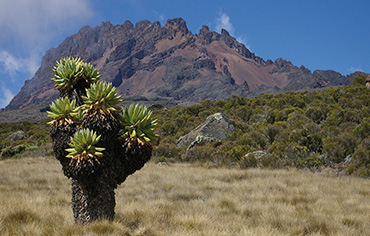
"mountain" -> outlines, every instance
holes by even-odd
[[[57,60],[70,55],[81,58],[86,62],[90,62],[100,71],[103,80],[113,83],[117,88],[118,93],[122,95],[125,101],[141,101],[151,104],[157,103],[186,105],[193,104],[205,99],[218,100],[227,98],[234,94],[249,97],[255,96],[261,93],[273,93],[294,90],[308,90],[330,86],[349,85],[356,74],[344,76],[334,71],[327,71],[317,70],[312,73],[303,66],[297,67],[290,62],[280,58],[275,61],[264,60],[253,53],[231,36],[226,30],[222,30],[221,34],[210,31],[207,26],[203,26],[198,34],[194,34],[189,31],[184,20],[180,18],[169,19],[163,28],[158,21],[153,23],[146,20],[138,22],[135,26],[129,21],[119,25],[113,25],[109,22],[104,22],[99,26],[93,28],[86,26],[80,29],[78,33],[67,38],[58,47],[48,50],[42,60],[41,66],[31,80],[26,81],[20,92],[13,99],[5,110],[13,110],[30,106],[32,104],[48,104],[59,95],[51,79],[53,75],[52,70]]]

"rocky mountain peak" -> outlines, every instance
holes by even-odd
[[[168,19],[163,28],[158,21],[152,23],[147,20],[137,22],[134,27],[132,22],[126,21],[121,25],[113,25],[109,22],[104,22],[99,26],[92,28],[88,26],[81,28],[77,34],[68,37],[56,48],[52,48],[45,53],[40,67],[33,78],[25,83],[21,90],[7,106],[6,111],[43,103],[49,104],[58,96],[58,92],[53,86],[53,82],[49,79],[53,76],[52,69],[56,62],[62,57],[71,56],[80,57],[85,61],[93,64],[100,71],[103,80],[113,83],[117,88],[118,93],[128,102],[132,100],[139,101],[150,105],[155,103],[187,105],[196,103],[205,99],[217,100],[224,99],[232,95],[249,96],[255,96],[263,92],[280,92],[291,90],[313,89],[320,87],[350,84],[352,77],[346,77],[330,71],[316,71],[312,74],[306,67],[297,67],[280,57],[274,62],[270,60],[266,61],[258,57],[224,30],[219,33],[211,31],[208,26],[202,26],[198,35],[193,35],[188,29],[185,21],[181,18]]]
[[[186,22],[181,18],[168,19],[164,27],[164,28],[168,34],[174,37],[178,36],[177,35],[177,33],[180,33],[180,36],[183,36],[188,34],[189,32],[188,27],[187,29]]]
[[[209,27],[204,25],[203,25],[198,36],[198,37],[202,44],[207,45],[211,43],[212,42],[213,34],[209,29]]]
[[[224,38],[230,37],[230,35],[228,31],[224,29],[221,29],[221,37],[226,37]]]
[[[133,23],[130,21],[128,20],[124,22],[121,26],[122,29],[126,31],[129,31],[133,29],[134,27]]]

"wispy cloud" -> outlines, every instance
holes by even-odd
[[[14,0],[10,1],[6,0],[0,0],[1,5],[0,12],[0,29],[2,30],[6,29],[7,31],[6,37],[13,36],[22,37],[18,40],[33,44],[40,41],[43,42],[53,37],[53,34],[70,27],[72,23],[77,24],[75,23],[92,16],[92,11],[87,0],[49,0],[45,1],[35,0]]]
[[[250,50],[251,50],[251,47],[246,38],[246,36],[242,35],[240,37],[239,35],[236,39],[237,41],[243,44]]]
[[[0,54],[0,67],[1,67],[9,74],[14,74],[20,69],[20,65],[19,60],[12,55],[6,51],[1,51]]]
[[[166,19],[165,15],[158,12],[154,10],[152,11],[156,16],[158,21],[160,21],[161,25],[164,25],[166,23]]]
[[[40,56],[35,54],[32,54],[25,58],[17,57],[13,55],[7,51],[4,50],[0,52],[0,68],[8,74],[12,76],[19,72],[20,72],[28,76],[33,76],[37,69],[38,69],[39,65]]]
[[[359,71],[364,71],[360,68],[362,67],[358,67],[352,66],[347,70],[351,73],[353,73]]]
[[[216,19],[216,31],[219,32],[223,29],[227,30],[230,34],[231,36],[236,37],[236,40],[241,43],[242,43],[249,49],[250,49],[250,45],[247,43],[246,36],[244,35],[237,35],[236,31],[232,23],[230,18],[225,12],[221,11],[220,11],[217,18]]]
[[[15,95],[13,94],[11,90],[7,88],[2,86],[1,91],[3,96],[4,97],[0,98],[0,108],[3,108],[7,106]]]
[[[3,107],[7,105],[14,96],[14,93],[19,90],[25,80],[33,76],[40,65],[41,59],[46,50],[53,46],[56,41],[68,34],[74,33],[79,28],[87,24],[94,14],[92,7],[91,0],[0,0],[0,74],[1,78],[0,91],[0,106]]]
[[[49,0],[45,1],[37,0],[0,0],[0,33],[2,36],[0,40],[0,61],[8,73],[12,73],[17,72],[20,59],[10,53],[14,50],[18,50],[19,57],[22,57],[22,64],[27,66],[26,70],[30,73],[34,73],[40,62],[41,56],[50,46],[51,42],[72,29],[81,27],[84,21],[91,18],[93,13],[88,0]]]
[[[235,30],[232,24],[229,16],[225,13],[221,11],[220,11],[217,19],[216,20],[216,31],[219,32],[223,29],[227,30],[231,35],[234,35],[235,31]]]

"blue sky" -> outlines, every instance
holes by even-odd
[[[270,59],[275,60],[280,57],[290,61],[297,66],[303,65],[312,71],[317,70],[334,70],[346,75],[357,70],[370,73],[370,0],[312,0],[308,1],[286,0],[267,0],[263,1],[235,0],[109,0],[102,1],[89,0],[0,0],[0,108],[5,107],[15,94],[19,92],[25,81],[31,79],[40,65],[42,57],[46,51],[52,47],[56,47],[67,37],[77,32],[82,27],[86,25],[93,27],[99,25],[104,21],[109,21],[114,25],[124,23],[127,19],[134,23],[146,19],[152,22],[159,20],[163,26],[168,18],[181,17],[185,20],[190,31],[194,34],[198,34],[202,25],[208,25],[212,31],[218,31],[222,28],[226,29],[236,38],[247,46],[252,52],[266,60]]]

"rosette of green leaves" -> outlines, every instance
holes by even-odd
[[[47,111],[48,115],[48,117],[52,119],[53,120],[47,123],[51,125],[56,123],[59,125],[65,125],[74,123],[78,123],[81,117],[81,113],[76,106],[76,100],[74,100],[70,101],[67,96],[63,98],[59,98],[53,102],[50,106],[51,111]]]
[[[121,116],[120,117],[121,126],[122,128],[120,132],[120,138],[124,140],[129,140],[132,142],[142,145],[155,145],[158,141],[159,135],[155,134],[155,128],[157,124],[157,120],[153,118],[152,113],[146,106],[136,104],[136,105],[131,104],[128,108],[126,107],[124,108]]]
[[[91,85],[90,89],[86,89],[86,96],[83,96],[84,103],[82,107],[85,114],[93,115],[100,114],[107,116],[112,115],[114,116],[117,115],[121,108],[117,105],[122,101],[118,95],[115,87],[110,83],[103,82],[99,81]]]
[[[97,147],[95,146],[99,141],[101,137],[100,134],[98,137],[95,131],[88,129],[82,129],[78,131],[71,138],[71,143],[67,144],[71,147],[65,150],[70,153],[65,157],[77,160],[77,165],[82,161],[88,161],[92,162],[94,160],[99,163],[98,158],[103,156],[102,152],[106,149],[102,147]]]
[[[73,58],[71,55],[70,57],[62,58],[59,62],[57,61],[56,65],[53,70],[54,76],[51,80],[55,82],[55,83],[54,87],[60,90],[72,90],[76,82],[77,81],[83,77],[84,70],[83,65],[84,64],[81,59],[82,58]]]
[[[94,66],[92,64],[88,63],[84,63],[83,66],[84,69],[83,78],[88,84],[93,84],[100,80],[101,76],[98,70],[94,68]]]
[[[79,81],[85,81],[89,85],[94,83],[98,81],[101,77],[101,76],[97,69],[95,69],[93,65],[89,63],[84,63],[81,58],[74,58],[71,56],[69,57],[63,58],[55,65],[53,70],[54,74],[54,78],[51,79],[55,82],[55,87],[60,90],[72,90]]]

